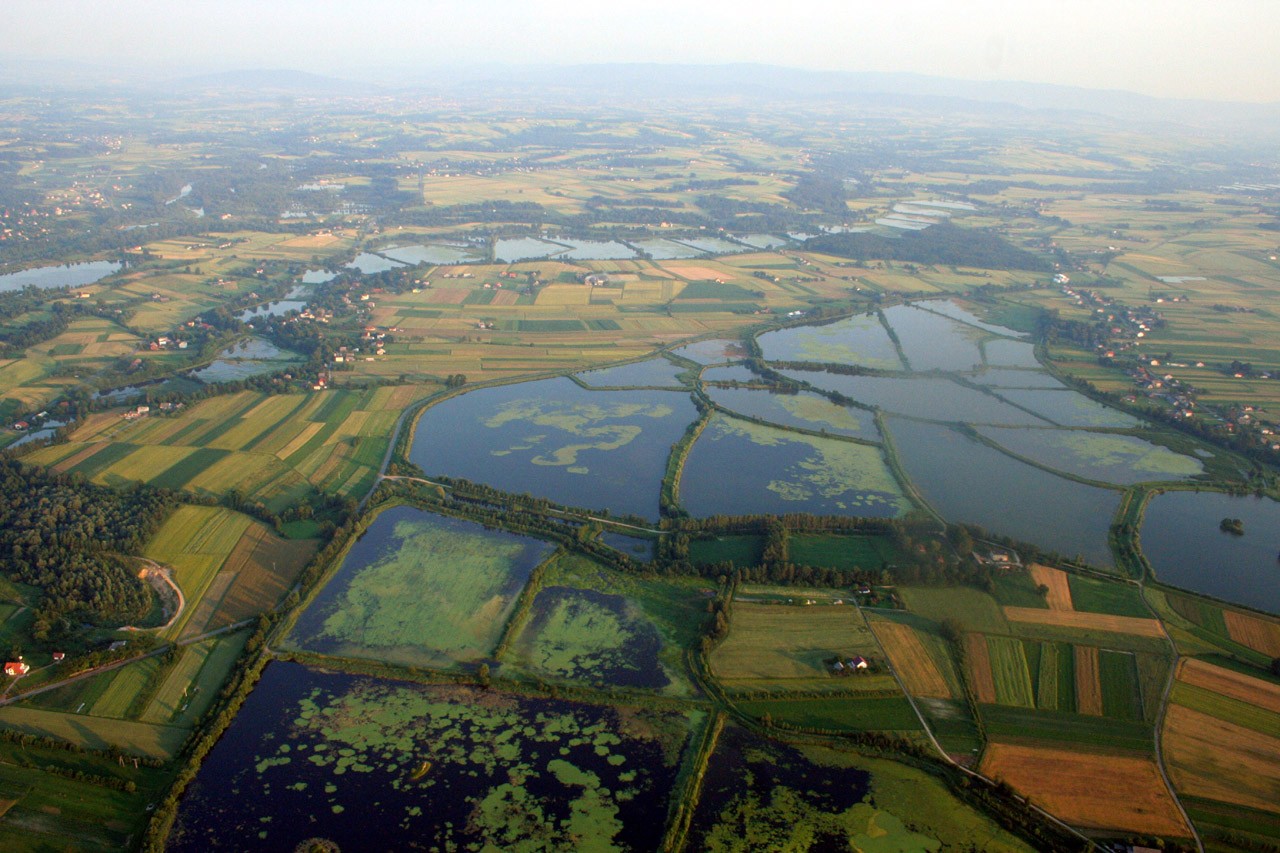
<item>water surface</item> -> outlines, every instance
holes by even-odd
[[[82,286],[96,282],[121,270],[122,266],[119,262],[94,261],[68,265],[37,267],[6,274],[0,276],[0,292],[17,291],[29,286],[45,289]]]

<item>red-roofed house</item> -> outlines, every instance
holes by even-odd
[[[16,662],[6,662],[4,669],[5,674],[9,676],[16,676],[25,675],[30,669],[29,665],[21,660]]]

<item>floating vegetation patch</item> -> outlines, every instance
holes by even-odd
[[[298,619],[288,641],[308,650],[415,665],[439,666],[482,659],[490,653],[532,569],[553,550],[548,543],[403,506],[383,511],[350,551],[337,572]]]
[[[799,433],[761,425],[716,414],[694,445],[684,466],[680,489],[681,503],[695,516],[799,512],[889,517],[904,514],[911,507],[890,472],[878,447]]]
[[[226,735],[208,756],[180,809],[169,850],[205,850],[218,846],[243,850],[289,850],[305,838],[324,837],[346,850],[368,849],[370,837],[383,849],[511,850],[653,850],[660,847],[667,804],[678,758],[695,712],[678,713],[588,705],[463,688],[411,685],[311,670],[295,664],[272,663]]]
[[[771,422],[784,427],[794,427],[875,441],[880,437],[871,412],[838,405],[813,392],[779,393],[761,389],[728,388],[711,386],[706,388],[706,393],[714,402],[733,412]]]
[[[1075,430],[1013,429],[985,427],[979,430],[982,434],[1013,452],[1039,463],[1073,475],[1123,485],[1147,481],[1177,480],[1195,476],[1203,472],[1203,465],[1199,460],[1133,436]]]
[[[624,596],[562,586],[551,586],[541,590],[534,601],[533,614],[516,644],[516,656],[521,666],[536,674],[555,679],[581,682],[595,686],[616,686],[660,689],[671,683],[659,661],[661,640],[655,627]]]
[[[836,322],[813,326],[802,326],[768,332],[759,336],[758,343],[766,359],[777,361],[802,361],[866,366],[885,370],[902,370],[903,366],[892,341],[877,316],[873,314],[856,316]]]

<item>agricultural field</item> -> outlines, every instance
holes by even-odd
[[[1190,834],[1152,759],[1144,757],[1029,746],[1007,743],[990,743],[982,760],[982,772],[1008,783],[1060,818],[1082,827],[1154,834],[1169,837],[1186,837]],[[1046,766],[1053,766],[1053,773],[1043,772]]]
[[[160,635],[168,639],[189,639],[251,618],[279,603],[318,547],[314,540],[291,541],[284,539],[250,516],[222,508],[185,505],[179,508],[159,530],[144,552],[147,558],[172,571],[172,578],[185,598],[183,612],[174,615]]]
[[[1203,829],[1220,834],[1226,829],[1241,830],[1272,841],[1280,836],[1280,749],[1280,685],[1197,659],[1182,660],[1164,726],[1164,748],[1173,784],[1189,803],[1193,820]]]
[[[959,698],[961,693],[950,653],[941,637],[925,633],[905,624],[878,617],[869,619],[869,625],[884,648],[895,671],[902,680],[907,692],[916,697],[944,699]]]
[[[828,659],[844,661],[859,654],[877,664],[879,646],[858,609],[850,605],[821,604],[768,604],[739,600],[732,605],[729,635],[715,649],[710,658],[711,673],[729,690],[764,690],[775,692],[806,690],[834,693],[898,692],[895,681],[883,668],[883,660],[873,673],[834,674]],[[739,589],[740,598],[752,598],[752,588]]]
[[[548,543],[425,512],[406,505],[382,510],[298,618],[287,642],[295,647],[330,654],[416,665],[443,666],[478,663],[491,655],[533,569],[552,552]]]
[[[342,390],[271,396],[248,391],[206,400],[172,415],[155,415],[128,421],[114,411],[91,416],[63,443],[38,450],[23,459],[59,472],[82,475],[96,483],[117,486],[140,482],[201,495],[224,495],[233,491],[279,512],[320,495],[360,498],[369,490],[386,451],[401,410],[431,392],[430,386]]]

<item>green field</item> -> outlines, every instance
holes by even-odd
[[[795,564],[830,568],[846,571],[862,570],[879,571],[884,564],[894,562],[900,558],[898,550],[887,537],[873,536],[848,536],[804,534],[797,533],[790,536],[788,542],[788,560]]]
[[[956,619],[968,630],[984,633],[1005,634],[1009,633],[1009,624],[1005,618],[1000,606],[993,597],[981,591],[966,586],[962,587],[900,587],[899,592],[909,611],[940,623],[948,619]]]
[[[1124,749],[1149,753],[1152,747],[1152,734],[1150,726],[1140,721],[1022,708],[1000,705],[982,705],[981,714],[987,735],[991,739],[1040,745],[1061,745],[1095,749],[1108,748]]]
[[[734,536],[726,535],[707,539],[693,539],[689,545],[690,558],[692,562],[700,564],[711,564],[731,562],[736,566],[756,566],[760,561],[764,543],[763,537],[755,536]]]
[[[1119,582],[1109,582],[1070,573],[1068,579],[1074,608],[1078,611],[1099,613],[1150,619],[1151,613],[1143,601],[1139,588],[1133,585]]]
[[[1136,656],[1130,653],[1118,652],[1103,649],[1099,654],[1099,678],[1101,683],[1104,715],[1129,720],[1141,720],[1143,716]]]
[[[115,746],[127,752],[167,759],[173,757],[188,734],[187,729],[123,720],[110,719],[17,706],[0,707],[0,726],[18,731],[60,739],[92,749],[102,750]]]
[[[987,636],[987,642],[997,699],[1000,704],[1031,708],[1035,707],[1035,694],[1028,668],[1023,642],[1015,638],[999,636]]]

